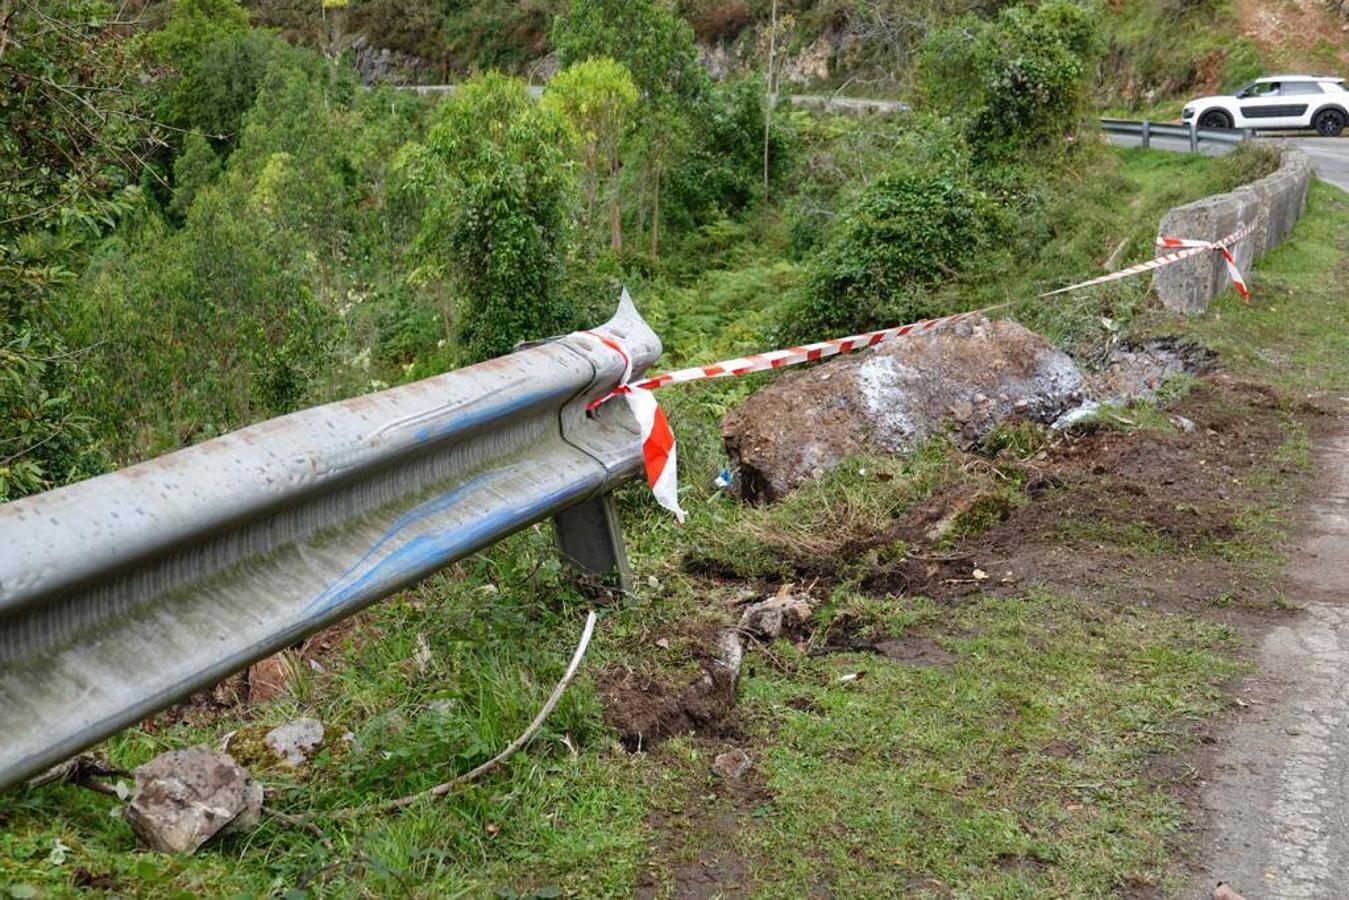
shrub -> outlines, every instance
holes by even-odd
[[[746,79],[713,88],[695,107],[696,135],[680,165],[670,172],[671,218],[688,228],[743,212],[762,194],[765,114],[761,82]],[[769,134],[769,184],[781,184],[796,163],[799,140],[789,116],[775,116]]]
[[[1053,149],[1061,144],[1062,135],[1075,129],[1083,119],[1088,103],[1093,61],[1100,51],[1095,15],[1071,0],[1052,0],[1035,7],[1017,5],[1004,10],[992,21],[968,17],[934,34],[927,43],[919,76],[926,99],[938,109],[962,116],[970,143],[983,157],[1006,158],[1034,148]]]
[[[216,179],[222,170],[221,162],[207,139],[198,132],[193,132],[186,137],[183,151],[173,164],[174,186],[170,210],[180,217],[185,216],[197,193]]]
[[[554,21],[552,40],[560,61],[565,66],[594,57],[609,56],[626,65],[641,90],[650,99],[661,103],[669,99],[690,101],[702,95],[709,81],[700,62],[692,28],[668,5],[658,0],[571,0],[567,11]]]
[[[1001,230],[1002,215],[991,199],[974,184],[966,168],[956,163],[927,168],[904,162],[866,186],[834,224],[823,249],[812,262],[807,285],[789,309],[781,330],[785,339],[800,341],[817,340],[915,319],[935,312],[924,288],[970,264],[993,235]]]

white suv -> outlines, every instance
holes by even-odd
[[[1287,75],[1258,78],[1232,96],[1209,96],[1192,101],[1183,108],[1182,119],[1187,125],[1195,120],[1201,128],[1312,129],[1327,137],[1338,136],[1349,122],[1349,93],[1342,78],[1323,76]]]

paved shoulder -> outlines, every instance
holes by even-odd
[[[1212,841],[1204,863],[1209,879],[1204,895],[1216,880],[1226,881],[1248,899],[1343,897],[1349,864],[1349,585],[1343,577],[1349,565],[1349,431],[1323,446],[1319,461],[1327,490],[1317,498],[1299,535],[1298,551],[1290,567],[1295,601],[1306,607],[1302,615],[1265,636],[1259,665],[1272,685],[1233,731],[1217,763],[1215,778],[1205,788],[1204,801],[1213,819]]]

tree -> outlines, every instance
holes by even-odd
[[[589,228],[599,189],[604,186],[609,206],[610,246],[617,251],[622,247],[621,210],[619,192],[620,145],[638,101],[638,92],[631,75],[625,66],[607,57],[599,57],[571,65],[553,77],[542,100],[543,106],[557,111],[569,121],[575,131],[581,159],[586,170],[585,187],[586,198],[585,225]]]
[[[186,137],[183,151],[174,162],[174,187],[170,211],[181,217],[185,217],[197,193],[216,179],[222,170],[221,162],[207,139],[199,133],[193,132]]]
[[[444,103],[424,145],[412,145],[403,152],[408,181],[426,198],[427,208],[417,243],[427,262],[424,275],[449,278],[460,296],[455,326],[461,362],[472,362],[509,352],[516,342],[569,330],[579,324],[561,289],[564,263],[570,231],[574,182],[570,169],[572,130],[556,110],[533,101],[523,82],[494,72],[469,79]]]
[[[63,314],[57,302],[73,279],[88,245],[139,203],[138,181],[159,140],[136,63],[138,41],[112,5],[94,0],[0,0],[0,499],[7,499],[96,473],[107,464],[83,416],[75,415],[71,392],[87,348],[67,345],[59,331]]]
[[[686,103],[701,97],[708,84],[707,75],[700,63],[693,30],[671,5],[656,0],[571,0],[567,12],[555,20],[551,39],[563,67],[589,59],[606,56],[625,64],[647,101],[657,103],[675,100]]]
[[[999,233],[1004,218],[992,199],[976,186],[967,163],[959,158],[925,162],[911,158],[917,148],[900,146],[899,163],[866,186],[836,221],[820,254],[813,260],[803,295],[790,305],[780,336],[786,340],[819,340],[819,336],[855,332],[931,314],[923,288],[965,267]]]

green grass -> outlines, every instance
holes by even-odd
[[[908,460],[856,460],[774,508],[750,509],[713,491],[709,481],[722,465],[716,421],[763,378],[707,385],[662,397],[679,436],[691,523],[678,528],[636,487],[622,492],[625,526],[639,587],[606,608],[584,671],[534,743],[502,770],[440,801],[388,816],[377,809],[390,798],[443,781],[487,759],[525,726],[564,667],[588,603],[570,587],[553,555],[546,527],[528,531],[373,610],[291,697],[212,721],[145,724],[111,740],[101,751],[123,767],[243,727],[248,735],[302,713],[325,721],[329,743],[302,772],[258,768],[276,809],[314,816],[334,846],[268,818],[259,830],[178,859],[142,852],[117,814],[118,800],[63,786],[21,790],[0,798],[0,896],[64,896],[105,874],[121,896],[547,896],[629,896],[644,873],[668,883],[671,866],[715,846],[739,854],[754,890],[763,897],[803,894],[819,884],[839,895],[1093,896],[1131,888],[1175,888],[1175,842],[1186,821],[1179,803],[1148,778],[1149,759],[1187,746],[1192,725],[1225,705],[1220,684],[1235,672],[1233,632],[1201,619],[1052,593],[952,602],[864,593],[855,578],[906,548],[872,540],[909,506],[945,484],[989,491],[1042,446],[1036,433],[1002,435],[990,465],[969,466],[942,440]],[[918,667],[852,651],[808,657],[787,643],[749,659],[738,716],[765,794],[739,810],[708,772],[708,741],[680,739],[653,753],[629,755],[606,726],[594,679],[607,664],[683,673],[688,623],[726,617],[717,601],[756,579],[788,579],[849,541],[863,548],[834,566],[835,581],[817,614],[821,626],[850,619],[867,635],[932,642],[952,658],[949,667]],[[1185,323],[1139,312],[1138,325],[1186,333],[1216,349],[1230,371],[1302,394],[1328,395],[1349,387],[1349,311],[1340,284],[1349,197],[1319,186],[1293,239],[1255,266],[1253,306],[1224,295],[1205,318]],[[1163,208],[1237,176],[1199,160],[1130,151],[1103,157],[1100,174],[1069,189],[1058,235],[1004,287],[1017,296],[1096,269],[1123,239],[1122,260],[1141,258]],[[750,247],[761,235],[718,235],[717,263],[666,298],[668,320],[687,336],[677,352],[699,362],[746,348],[754,331],[724,327],[772,303],[796,275]],[[1278,509],[1243,509],[1236,545],[1210,549],[1270,572],[1280,563],[1250,549],[1283,533]],[[1078,323],[1122,308],[1094,297],[1071,312],[1038,306],[1066,342]],[[1291,425],[1276,458],[1294,474],[1310,464],[1307,434]],[[737,578],[723,582],[690,575],[682,564],[692,557],[715,563]],[[1108,536],[1157,554],[1176,552],[1145,533]],[[654,829],[652,814],[691,824],[687,835]],[[1141,298],[1107,294],[1107,301],[1142,311]],[[729,808],[729,834],[706,816]],[[846,685],[837,676],[863,670],[867,677]],[[706,286],[717,301],[699,305]]]
[[[1323,396],[1349,386],[1349,304],[1345,303],[1344,279],[1349,270],[1344,261],[1346,220],[1349,216],[1349,194],[1316,181],[1312,187],[1307,213],[1298,225],[1294,236],[1256,263],[1251,282],[1254,303],[1246,304],[1230,290],[1216,301],[1205,316],[1184,324],[1184,331],[1220,353],[1234,374],[1268,381],[1293,394]]]
[[[1175,749],[1186,720],[1207,716],[1226,704],[1218,684],[1236,670],[1226,659],[1234,635],[1222,627],[1122,607],[1112,612],[1067,597],[1032,595],[940,608],[920,599],[894,599],[895,605],[920,607],[926,627],[939,626],[939,644],[955,657],[950,669],[914,667],[870,655],[841,654],[806,661],[792,678],[764,665],[745,685],[745,702],[756,710],[756,738],[766,746],[762,767],[774,814],[757,819],[739,837],[746,855],[762,861],[755,871],[761,896],[805,895],[813,885],[825,884],[836,895],[1062,896],[1108,892],[1109,886],[1154,883],[1168,856],[1167,840],[1184,821],[1179,804],[1139,776],[1149,754]],[[865,679],[844,685],[838,675],[865,670]]]

